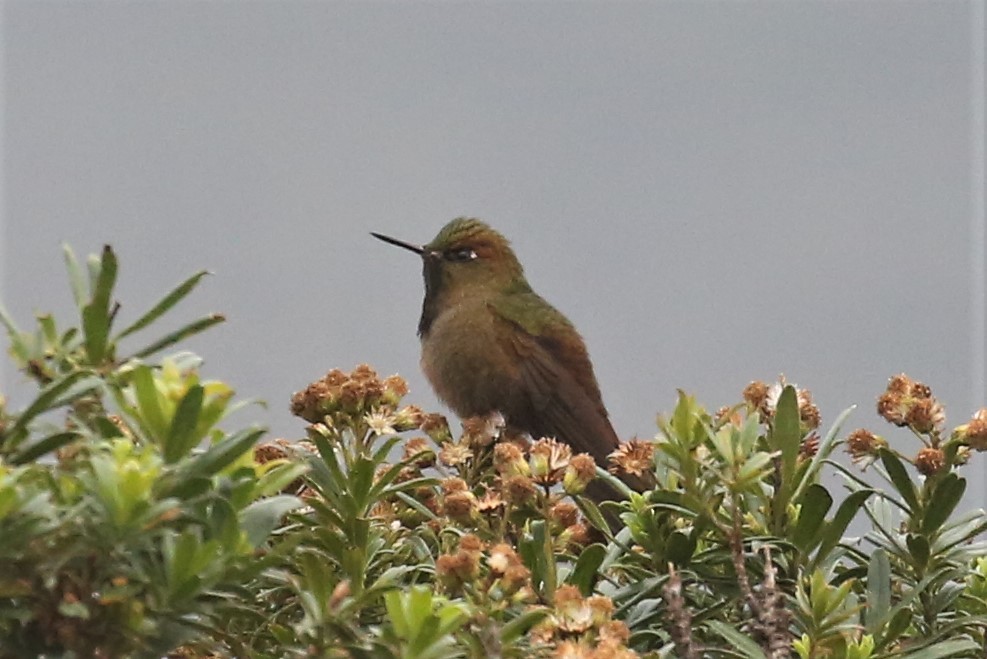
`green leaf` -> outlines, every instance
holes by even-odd
[[[666,545],[666,555],[667,559],[677,566],[682,567],[688,565],[696,549],[697,539],[697,534],[689,534],[682,531],[676,531],[671,533],[668,537]]]
[[[142,329],[150,324],[167,312],[191,292],[203,277],[210,273],[204,270],[198,272],[187,279],[170,292],[151,309],[117,335],[116,340],[121,339]]]
[[[983,650],[976,642],[970,639],[953,639],[939,642],[935,646],[925,648],[912,652],[901,655],[901,659],[941,659],[949,657],[967,656],[971,653]]]
[[[38,416],[57,404],[67,402],[62,400],[67,391],[73,390],[78,396],[98,386],[100,380],[84,370],[76,370],[63,377],[46,385],[28,407],[17,418],[6,434],[6,438],[12,438],[14,443],[21,441],[26,433],[28,424]]]
[[[211,315],[195,321],[167,335],[161,339],[151,344],[140,350],[131,357],[133,359],[142,359],[183,340],[189,337],[202,332],[209,328],[226,320],[222,314],[211,314]]]
[[[605,536],[610,537],[612,533],[608,524],[595,502],[586,497],[580,496],[576,500],[581,510],[589,522],[598,530],[602,532]]]
[[[930,535],[936,534],[952,513],[962,498],[966,488],[966,480],[953,473],[947,473],[937,485],[931,496],[923,517],[921,526],[923,533]]]
[[[543,608],[539,608],[526,611],[513,619],[502,627],[500,637],[501,643],[506,646],[517,640],[530,629],[548,616],[550,610]]]
[[[134,369],[132,382],[139,412],[142,423],[154,440],[162,444],[167,435],[168,423],[161,405],[160,394],[156,385],[151,367],[143,364]]]
[[[405,609],[403,605],[403,594],[398,591],[392,591],[384,594],[385,606],[388,615],[388,619],[393,627],[396,634],[399,638],[408,639],[411,634],[410,624],[405,615]]]
[[[602,563],[606,553],[605,547],[600,544],[592,544],[584,549],[577,560],[575,565],[566,582],[578,587],[584,596],[588,596],[592,594],[594,584],[598,575],[599,568]]]
[[[781,459],[781,481],[772,502],[773,518],[773,526],[776,532],[780,532],[784,527],[786,520],[786,513],[791,494],[797,485],[794,481],[794,475],[801,442],[800,419],[796,389],[788,384],[783,390],[777,403],[774,421],[767,438],[769,448],[780,453]]]
[[[814,483],[808,487],[800,503],[801,507],[797,523],[792,535],[793,542],[802,552],[808,552],[817,542],[825,528],[825,517],[832,505],[833,501],[832,497],[824,486]]]
[[[191,460],[183,468],[183,479],[195,476],[215,474],[234,462],[250,449],[267,429],[254,427],[240,431],[219,441],[204,452]]]
[[[42,456],[52,452],[72,442],[80,437],[78,433],[71,431],[50,435],[27,446],[22,449],[9,459],[11,464],[18,465],[29,463]]]
[[[867,580],[867,605],[865,610],[866,614],[867,632],[876,636],[880,630],[878,624],[883,622],[888,614],[891,603],[891,568],[887,553],[882,549],[878,548],[872,555],[868,565]]]
[[[858,490],[848,495],[840,505],[832,520],[827,524],[822,534],[820,546],[813,561],[814,566],[826,560],[832,550],[840,541],[847,527],[860,508],[874,491],[870,490]]]
[[[906,545],[913,559],[914,564],[921,568],[925,568],[928,563],[930,556],[930,547],[928,541],[924,536],[913,534],[907,534],[905,537]]]
[[[77,307],[81,310],[86,303],[88,297],[87,292],[88,285],[87,276],[79,264],[73,251],[67,243],[63,243],[62,247],[66,268],[68,272],[70,285],[75,302]]]
[[[9,350],[12,355],[20,361],[22,368],[31,358],[32,349],[30,345],[31,335],[27,333],[23,333],[19,330],[11,317],[1,303],[0,306],[0,323],[6,328],[11,344]]]
[[[112,314],[110,310],[110,300],[117,273],[117,261],[112,249],[108,245],[104,247],[91,300],[82,310],[82,322],[85,340],[85,345],[89,363],[95,366],[103,362],[107,349],[107,341],[112,320]]]
[[[765,654],[757,644],[746,635],[740,632],[730,625],[724,622],[716,620],[710,620],[705,623],[708,628],[723,638],[734,647],[732,648],[743,656],[749,659],[767,659]]]
[[[900,459],[889,450],[882,448],[879,453],[883,465],[891,482],[902,497],[909,508],[912,515],[917,514],[920,509],[918,498],[914,485]]]
[[[297,497],[286,495],[280,495],[255,501],[240,513],[240,523],[252,547],[257,548],[261,546],[287,513],[304,505],[303,501]]]
[[[204,395],[204,388],[197,384],[190,387],[180,402],[176,410],[163,446],[164,458],[167,463],[174,463],[186,455],[195,445],[199,439],[194,432],[198,422]]]
[[[856,406],[851,406],[843,411],[836,419],[830,427],[825,437],[819,446],[818,450],[811,460],[810,465],[803,475],[801,480],[795,490],[792,499],[797,500],[802,496],[802,492],[813,482],[823,462],[830,456],[836,445],[840,429],[844,421],[854,410]]]

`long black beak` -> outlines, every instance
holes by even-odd
[[[425,249],[421,246],[412,244],[388,236],[373,232],[371,232],[371,235],[376,238],[387,243],[412,251],[420,255],[424,255]]]

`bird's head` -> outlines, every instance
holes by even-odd
[[[448,222],[429,243],[419,246],[376,233],[371,234],[381,240],[417,253],[422,257],[427,298],[449,295],[466,295],[494,291],[502,291],[524,279],[522,267],[505,237],[485,223],[477,219],[461,217]]]

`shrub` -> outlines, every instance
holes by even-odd
[[[223,319],[208,315],[125,353],[123,346],[153,326],[200,283],[205,273],[196,273],[122,330],[116,331],[116,256],[108,247],[83,270],[66,249],[70,281],[79,312],[77,325],[60,330],[51,316],[39,315],[34,332],[24,332],[0,309],[16,365],[38,385],[38,395],[20,411],[0,410],[0,656],[473,657],[910,657],[983,657],[987,619],[987,560],[978,538],[987,526],[982,510],[956,513],[967,483],[960,474],[973,452],[987,450],[987,409],[947,433],[942,407],[928,387],[903,375],[893,377],[878,403],[878,415],[922,441],[915,456],[868,430],[840,431],[849,409],[824,434],[810,392],[785,382],[749,384],[737,405],[711,413],[684,393],[670,415],[659,417],[655,439],[626,441],[611,458],[612,475],[553,439],[515,436],[498,417],[466,419],[455,432],[443,417],[404,403],[408,385],[398,376],[382,378],[368,366],[330,372],[292,397],[292,412],[306,423],[303,441],[264,440],[260,427],[226,431],[230,412],[242,407],[227,384],[202,379],[200,359],[184,351],[153,358]],[[582,494],[592,478],[608,479],[626,499],[597,505]],[[630,492],[615,475],[625,471],[653,483],[647,492]],[[826,472],[840,475],[846,492],[838,495],[824,485]],[[842,445],[855,465],[848,468],[832,458]],[[871,529],[856,539],[847,530],[862,525]]]

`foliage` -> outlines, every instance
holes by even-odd
[[[65,253],[79,320],[67,329],[41,314],[33,331],[21,331],[1,308],[16,365],[39,386],[35,398],[17,412],[0,405],[0,656],[471,657],[906,657],[910,659],[984,656],[987,619],[987,560],[979,538],[987,526],[983,511],[958,511],[967,481],[960,475],[973,452],[987,450],[987,409],[947,433],[942,407],[925,384],[896,375],[878,402],[879,415],[923,443],[914,457],[869,430],[840,431],[849,409],[824,434],[809,392],[786,383],[751,382],[738,405],[711,414],[685,393],[669,416],[660,416],[655,439],[626,441],[611,458],[610,474],[554,439],[517,437],[498,416],[465,420],[455,433],[443,417],[402,403],[408,387],[400,377],[380,378],[370,367],[332,371],[292,397],[292,412],[307,423],[303,441],[262,440],[262,428],[224,429],[238,404],[228,384],[202,379],[200,359],[184,351],[151,358],[223,319],[214,314],[127,349],[198,285],[206,273],[195,274],[117,332],[116,257],[108,247],[82,267],[68,248]],[[608,478],[627,498],[600,504],[583,496],[592,478]],[[628,473],[653,484],[646,492],[630,492],[616,476]],[[855,465],[849,468],[832,457],[842,445]],[[838,474],[845,491],[832,491],[823,475]]]

